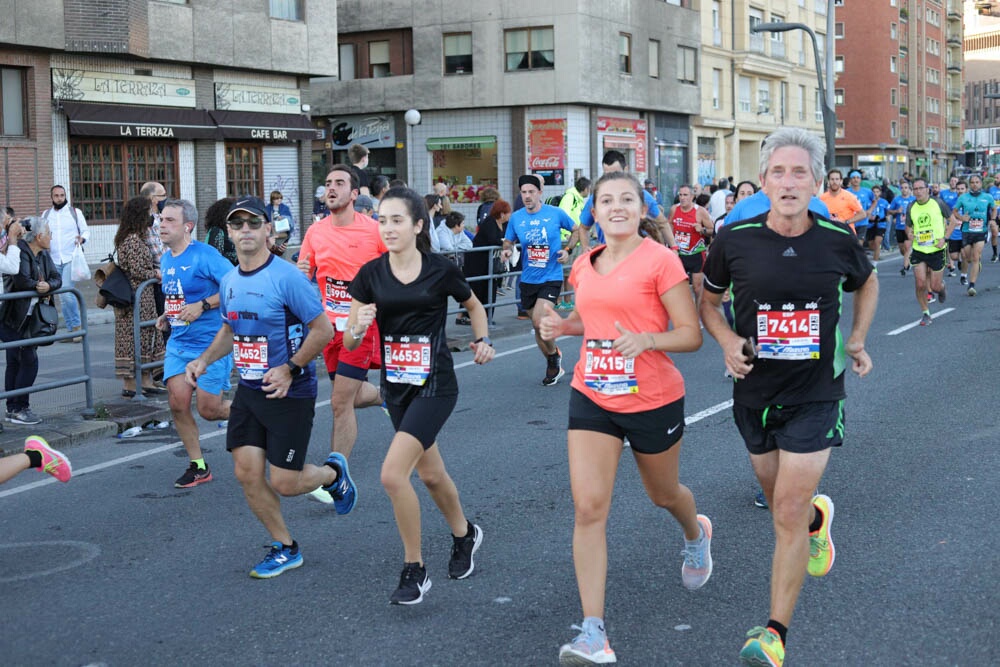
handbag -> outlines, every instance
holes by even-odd
[[[97,300],[97,305],[102,308],[108,305],[119,307],[133,307],[134,291],[127,275],[110,255],[106,262],[95,271],[94,280],[99,289]],[[103,299],[104,305],[100,305]]]
[[[54,335],[57,331],[58,321],[58,312],[54,304],[54,299],[50,296],[48,301],[40,300],[36,302],[22,329],[22,335],[26,338],[37,338]],[[51,345],[55,341],[49,341],[38,345],[43,346]]]

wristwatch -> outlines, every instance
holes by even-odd
[[[287,360],[286,364],[290,371],[291,376],[293,379],[299,377],[303,372],[303,368],[299,366],[291,360]]]
[[[493,345],[489,337],[485,336],[486,337],[481,337],[473,341],[473,344],[477,344],[481,342],[486,344],[491,347],[493,347]]]
[[[201,304],[204,312],[212,309],[210,302],[206,299],[201,300]]]

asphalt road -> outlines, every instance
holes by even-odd
[[[284,514],[304,553],[305,566],[268,581],[252,580],[246,573],[264,554],[268,536],[249,512],[233,475],[220,428],[204,427],[206,455],[217,481],[185,492],[171,486],[186,464],[172,431],[125,441],[105,439],[69,450],[77,476],[64,487],[30,471],[0,489],[0,656],[10,665],[268,664],[419,665],[551,665],[581,619],[571,559],[572,506],[566,469],[565,430],[569,383],[540,387],[544,366],[526,331],[498,342],[498,359],[486,367],[471,366],[468,353],[457,355],[462,396],[439,441],[468,513],[486,533],[474,576],[461,582],[446,579],[450,542],[446,524],[417,482],[424,513],[424,557],[434,586],[418,607],[389,606],[403,557],[389,502],[379,486],[379,467],[393,431],[381,410],[363,410],[351,468],[360,490],[357,509],[345,518],[303,498],[285,499]],[[894,332],[918,319],[912,276],[900,277],[897,256],[882,264],[880,309],[867,343],[876,368],[867,379],[848,378],[847,443],[833,457],[821,489],[836,501],[836,566],[826,578],[806,581],[789,635],[787,665],[994,665],[1000,663],[1000,536],[988,511],[1000,488],[994,389],[1000,324],[1000,265],[985,264],[980,295],[969,299],[950,278],[951,295],[932,325]],[[714,523],[714,576],[703,589],[689,593],[680,584],[682,533],[669,516],[648,502],[627,449],[622,458],[609,528],[610,566],[606,620],[610,639],[622,665],[734,665],[746,630],[766,622],[772,532],[768,513],[751,505],[756,486],[726,403],[732,397],[717,345],[708,337],[699,352],[674,357],[686,379],[688,424],[683,444],[681,477]],[[326,451],[332,418],[323,384],[309,459],[318,463]],[[577,341],[563,341],[567,368],[577,359]]]

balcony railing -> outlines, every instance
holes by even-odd
[[[771,56],[775,58],[785,58],[785,46],[783,42],[772,40],[771,47]]]
[[[722,31],[718,29],[713,29],[713,46],[722,46]]]
[[[749,50],[754,52],[763,53],[765,52],[764,43],[765,45],[764,37],[759,33],[754,33],[750,35],[749,46]]]

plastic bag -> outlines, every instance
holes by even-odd
[[[91,273],[81,245],[77,245],[74,250],[71,261],[71,277],[73,281],[85,281],[91,279]]]

